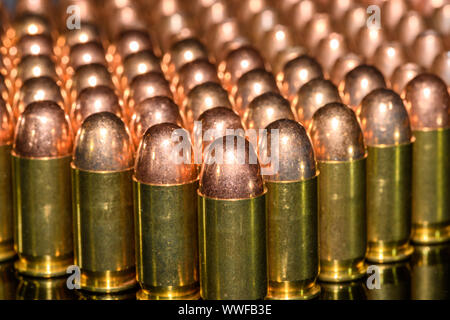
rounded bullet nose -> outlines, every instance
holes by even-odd
[[[287,19],[294,30],[301,31],[305,26],[316,14],[317,10],[315,2],[310,0],[305,0],[301,1],[296,1],[296,3],[290,7],[289,13],[287,13]]]
[[[168,55],[165,59],[166,60],[174,65],[175,70],[179,70],[181,68],[185,65],[193,61],[200,59],[208,59],[208,53],[206,47],[198,39],[194,38],[188,38],[177,42],[173,44]]]
[[[224,44],[232,40],[240,35],[240,28],[237,21],[235,19],[229,18],[220,23],[215,25],[208,34],[207,38],[207,42],[209,47],[214,54],[219,55],[220,51]]]
[[[247,108],[249,103],[256,97],[266,92],[279,92],[274,76],[269,72],[264,69],[254,69],[244,74],[238,81],[236,88],[236,94],[235,98],[236,104],[236,108],[240,115],[242,116]]]
[[[158,25],[157,30],[157,34],[160,44],[161,48],[164,52],[168,51],[173,44],[178,41],[182,40],[182,38],[193,37],[192,30],[193,24],[187,15],[177,12],[169,16],[164,17]],[[186,31],[188,34],[186,37]]]
[[[248,129],[264,129],[268,125],[273,122],[280,119],[290,119],[295,120],[295,117],[292,111],[288,100],[284,99],[281,95],[271,92],[266,92],[252,100],[249,105],[247,110],[244,115],[244,121]]]
[[[141,51],[148,50],[152,50],[152,44],[149,36],[147,32],[139,30],[130,30],[122,33],[118,41],[117,48],[120,55],[124,58],[130,55]]]
[[[161,123],[173,123],[183,128],[183,121],[180,114],[178,106],[170,98],[162,96],[158,96],[146,99],[137,104],[134,110],[132,118],[130,122],[130,130],[135,146],[138,146],[146,130],[154,125]]]
[[[0,98],[0,146],[12,144],[14,133],[14,125],[13,116],[10,109],[9,108],[3,99]]]
[[[255,43],[260,42],[263,38],[266,32],[270,31],[274,27],[276,26],[279,21],[277,12],[271,8],[266,8],[254,16],[251,20],[249,24],[249,32],[252,39]]]
[[[221,106],[231,108],[231,104],[228,97],[228,92],[222,88],[220,84],[212,82],[206,82],[195,87],[190,91],[187,97],[186,108],[186,114],[189,125],[192,125],[192,122],[197,120],[200,115],[207,110],[216,107]]]
[[[330,103],[317,110],[314,115],[309,131],[314,148],[317,161],[346,161],[357,160],[363,158],[365,154],[365,150],[363,134],[355,114],[352,110],[345,105],[340,103]]]
[[[88,43],[78,44],[73,46],[70,51],[70,63],[72,67],[76,70],[80,67],[84,65],[92,64],[92,63],[104,65],[106,68],[107,64],[105,57],[105,52],[103,47],[100,43],[94,42],[86,42]]]
[[[406,62],[407,60],[403,47],[400,43],[396,42],[385,42],[379,46],[374,55],[373,60],[374,65],[378,68],[387,79],[389,79],[396,68]]]
[[[231,109],[226,107],[219,106],[209,109],[204,112],[199,116],[198,120],[201,124],[202,132],[195,132],[195,134],[201,134],[202,140],[210,142],[212,138],[218,138],[227,135],[227,131],[234,130],[233,134],[240,135],[244,135],[244,128],[242,124],[241,120],[238,114]]]
[[[145,133],[140,144],[135,165],[135,178],[140,182],[150,184],[164,185],[188,183],[197,179],[197,170],[192,158],[192,147],[189,138],[189,133],[185,130],[175,124],[169,123],[160,123],[149,128]]]
[[[395,29],[403,15],[407,12],[408,8],[407,0],[390,0],[392,1],[387,1],[383,3],[381,10],[382,13],[381,18],[381,22],[382,26],[386,28],[390,33],[395,33]]]
[[[53,101],[62,105],[63,101],[62,95],[59,87],[53,79],[48,77],[41,77],[37,78],[32,78],[24,82],[20,90],[18,101],[19,99],[19,103],[18,110],[15,110],[18,116],[24,111],[28,104],[39,101]]]
[[[137,104],[145,99],[157,96],[164,96],[172,98],[172,93],[168,82],[161,73],[157,72],[150,72],[135,77],[130,86],[130,94],[136,104]]]
[[[393,73],[390,82],[390,86],[397,94],[401,94],[404,88],[408,82],[414,78],[419,74],[426,71],[420,66],[416,64],[412,63],[407,63],[397,67]]]
[[[214,25],[224,20],[230,16],[230,13],[226,1],[217,0],[216,1],[203,9],[200,15],[202,18],[202,23],[201,23],[203,30],[207,30]]]
[[[40,55],[53,56],[53,49],[52,40],[50,36],[43,34],[39,34],[37,35],[26,35],[21,38],[20,39],[17,45],[17,48],[19,55],[22,59],[27,56],[32,55]]]
[[[414,62],[422,66],[427,69],[429,69],[437,55],[442,52],[444,48],[443,41],[440,34],[433,30],[426,30],[419,34],[415,40],[412,47],[412,54]]]
[[[133,146],[127,128],[121,119],[112,113],[108,112],[100,112],[88,116],[84,121],[76,136],[73,159],[73,165],[78,169],[90,171],[121,171],[129,169],[133,167]]]
[[[74,77],[75,89],[78,94],[84,89],[89,87],[93,87],[101,85],[110,87],[114,88],[112,80],[111,75],[108,70],[104,65],[100,64],[87,64],[79,67],[76,71]]]
[[[18,78],[24,81],[34,78],[44,77],[48,77],[54,79],[58,78],[57,77],[54,63],[49,56],[41,55],[36,56],[28,56],[22,59],[17,68],[18,73]]]
[[[239,21],[243,23],[250,21],[253,16],[254,16],[269,6],[269,4],[267,0],[244,0],[237,2],[235,9],[235,13]]]
[[[306,54],[307,52],[306,48],[299,46],[292,46],[278,53],[272,65],[272,69],[274,73],[274,74],[278,75],[282,71],[284,67],[288,62]]]
[[[162,72],[159,60],[153,53],[153,52],[149,50],[145,50],[134,54],[129,55],[123,62],[124,74],[130,83],[136,76],[150,72],[157,72],[161,73]]]
[[[324,13],[318,13],[313,16],[306,25],[304,31],[304,39],[301,39],[307,48],[313,53],[321,39],[325,38],[329,34],[332,32],[331,19],[329,15]]]
[[[266,127],[267,133],[267,139],[261,139],[259,151],[262,160],[266,156],[270,158],[270,161],[262,161],[272,166],[271,175],[264,175],[265,181],[293,181],[306,180],[316,176],[315,160],[313,147],[309,137],[304,127],[299,123],[293,120],[281,119],[270,124]]]
[[[406,107],[409,113],[412,129],[415,130],[432,129],[447,128],[450,123],[449,119],[450,99],[446,84],[440,78],[435,75],[427,73],[422,73],[410,81],[406,86],[402,95]]]
[[[323,73],[321,65],[313,58],[307,55],[303,55],[293,60],[292,60],[286,64],[283,70],[282,91],[291,101],[295,96],[300,87],[311,80],[315,78],[323,78]]]
[[[407,143],[411,142],[411,131],[409,119],[407,111],[400,96],[392,90],[381,88],[373,91],[366,96],[362,101],[360,115],[359,115],[361,127],[363,131],[365,144],[369,146],[386,145],[395,145]]]
[[[216,54],[216,61],[222,61],[233,51],[245,46],[251,46],[251,42],[246,37],[238,35],[238,36],[229,41],[226,42],[222,45],[220,50]]]
[[[350,9],[346,12],[344,16],[343,23],[344,32],[350,41],[355,41],[359,30],[366,25],[367,19],[367,11],[366,13],[367,8],[359,5]]]
[[[432,72],[440,77],[445,83],[446,81],[447,86],[450,86],[450,51],[445,51],[438,55],[435,59],[431,68],[431,72]],[[449,9],[450,11],[450,6]]]
[[[79,29],[69,30],[66,34],[66,42],[69,47],[73,47],[77,44],[81,44],[91,42],[101,42],[100,34],[97,28],[94,24],[86,23],[81,23]]]
[[[45,16],[49,14],[52,10],[53,9],[53,5],[52,1],[46,0],[18,0],[17,3],[15,10],[16,15],[21,16],[19,15],[26,14],[33,14]]]
[[[71,127],[68,118],[65,114],[64,110],[57,104],[51,101],[40,101],[29,104],[18,120],[14,142],[13,149],[14,154],[21,157],[36,158],[47,158],[67,156],[72,153],[73,139]]]
[[[250,46],[243,46],[239,48],[230,52],[226,58],[224,66],[224,81],[234,85],[242,75],[249,71],[260,68],[264,70],[264,61],[262,57],[258,51],[254,48]]]
[[[243,137],[235,135],[228,135],[215,140],[208,148],[200,175],[200,181],[199,192],[204,196],[219,199],[246,199],[258,196],[264,194],[264,188],[260,165],[255,151],[253,146]]]
[[[432,19],[431,20],[435,30],[436,30],[441,33],[441,34],[446,35],[450,34],[450,3],[447,3],[436,9],[433,13]]]
[[[268,61],[273,62],[277,54],[285,49],[294,45],[294,41],[293,36],[291,32],[288,27],[280,24],[276,25],[264,34],[260,48],[262,49],[262,53]]]
[[[179,84],[181,87],[184,94],[188,95],[191,90],[198,85],[208,82],[214,82],[219,83],[216,67],[207,60],[201,59],[189,63],[185,65],[180,69],[179,76]]]
[[[386,37],[383,29],[379,28],[375,28],[364,26],[358,31],[356,38],[356,45],[355,47],[357,52],[363,56],[367,61],[372,62],[373,56],[378,47],[385,41]]]
[[[299,121],[306,126],[307,128],[314,114],[318,109],[327,104],[333,102],[341,102],[339,92],[336,86],[331,81],[320,78],[316,78],[308,82],[299,89],[295,102],[295,108],[297,115]]]
[[[363,63],[363,59],[360,56],[353,53],[349,53],[344,55],[337,59],[330,73],[330,79],[334,84],[338,86],[340,82],[344,79],[345,75],[350,71]]]
[[[17,38],[21,38],[26,35],[33,35],[44,34],[50,36],[51,34],[51,27],[49,21],[45,17],[37,15],[29,14],[25,14],[18,19],[14,24],[14,30],[15,28]]]
[[[92,114],[102,112],[110,112],[121,118],[122,118],[122,110],[117,97],[113,89],[105,86],[98,86],[84,89],[78,96],[75,105],[71,111],[71,115],[74,133],[76,133],[84,120]]]
[[[382,73],[377,68],[367,65],[360,65],[347,73],[339,88],[343,97],[343,102],[354,110],[356,110],[363,98],[374,89],[387,87]]]
[[[344,38],[341,34],[335,33],[331,33],[320,41],[315,51],[316,52],[315,56],[317,60],[326,72],[330,72],[337,59],[343,55],[347,52],[347,46]]]
[[[408,11],[401,19],[396,29],[397,31],[397,36],[400,42],[407,47],[411,46],[418,35],[425,30],[426,24],[422,16],[418,12],[414,11]]]
[[[129,6],[126,6],[122,8],[114,10],[109,20],[109,29],[112,37],[116,39],[120,39],[123,34],[127,32],[134,31],[141,31],[146,33],[146,26],[144,22],[140,17],[135,7],[133,5]]]

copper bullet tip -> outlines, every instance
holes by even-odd
[[[69,120],[64,111],[59,105],[51,101],[40,101],[29,104],[18,120],[13,148],[13,152],[18,156],[32,158],[50,158],[67,156],[72,153],[73,140],[72,131]]]
[[[390,86],[396,93],[401,94],[403,90],[407,83],[419,74],[425,72],[423,68],[416,64],[412,63],[406,63],[396,68],[391,77],[390,82]]]
[[[44,34],[50,36],[51,34],[51,26],[49,22],[45,17],[37,15],[31,14],[25,14],[16,20],[13,26],[16,32],[16,37],[20,39],[22,37],[26,35],[33,35]]]
[[[217,139],[208,147],[200,175],[200,181],[199,192],[203,195],[207,197],[219,199],[247,199],[261,195],[264,191],[263,180],[261,174],[261,169],[254,147],[244,137],[233,135],[228,135],[221,138]]]
[[[86,42],[88,43],[77,44],[72,47],[70,51],[70,63],[72,67],[76,70],[80,67],[84,65],[92,64],[92,63],[104,65],[107,68],[107,63],[105,57],[105,52],[103,47],[100,43],[96,42]]]
[[[3,99],[0,98],[0,146],[12,144],[14,133],[14,127],[13,116],[8,106]]]
[[[434,129],[445,128],[449,126],[449,119],[450,99],[446,84],[440,78],[432,74],[424,73],[417,76],[407,84],[402,95],[406,107],[409,113],[412,130]]]
[[[113,89],[105,86],[98,86],[96,87],[90,87],[81,91],[77,98],[76,102],[72,108],[71,113],[72,124],[74,133],[76,133],[85,119],[92,114],[100,112],[111,112],[122,119],[123,115],[119,100]]]
[[[314,114],[318,109],[327,104],[333,102],[341,102],[341,100],[338,89],[331,81],[320,78],[316,78],[308,82],[300,88],[296,97],[294,100],[294,104],[297,115],[299,121],[306,126],[307,128]]]
[[[349,53],[344,55],[337,59],[330,73],[330,79],[334,84],[338,86],[347,73],[358,66],[363,63],[363,59],[359,56],[353,53]]]
[[[130,30],[124,32],[120,34],[119,39],[117,45],[117,49],[122,58],[125,58],[130,55],[141,51],[148,50],[152,50],[152,45],[151,40],[147,32],[140,30]]]
[[[329,73],[334,65],[337,59],[346,53],[348,49],[346,43],[345,38],[340,34],[332,32],[328,35],[319,42],[317,47],[315,51],[315,56],[317,60],[326,72]]]
[[[412,45],[417,36],[426,29],[426,24],[422,16],[418,12],[411,10],[404,14],[400,20],[397,26],[397,33],[398,33],[397,37],[400,42],[404,45],[408,47]]]
[[[247,129],[264,129],[268,125],[273,122],[280,119],[290,119],[295,120],[295,117],[291,110],[291,108],[288,100],[284,99],[281,95],[271,92],[266,92],[251,101],[244,115],[244,121]]]
[[[442,38],[440,34],[435,31],[430,29],[422,32],[417,37],[414,42],[412,46],[412,54],[414,62],[428,69],[430,68],[435,58],[439,53],[443,51],[444,47]]]
[[[304,127],[299,123],[295,121],[286,119],[280,119],[270,124],[266,127],[267,133],[267,139],[262,139],[260,145],[260,154],[267,151],[267,156],[273,158],[271,152],[273,143],[278,143],[278,159],[273,161],[278,161],[278,169],[273,175],[265,175],[264,179],[268,181],[293,181],[306,180],[316,176],[315,159],[313,147],[310,139]],[[278,130],[277,141],[274,141],[273,130]]]
[[[240,77],[247,72],[259,68],[264,69],[265,67],[263,58],[257,50],[251,46],[243,46],[239,48],[230,52],[222,65],[223,69],[224,75],[223,75],[225,82],[235,85]]]
[[[26,35],[21,38],[17,44],[18,56],[22,58],[31,55],[40,55],[53,56],[53,46],[51,37],[47,35],[43,34],[39,34],[37,35]]]
[[[407,111],[400,96],[393,91],[383,88],[379,88],[368,94],[362,101],[360,115],[360,123],[364,134],[365,144],[369,146],[384,145],[395,145],[409,143],[411,140],[411,131],[409,119]]]
[[[153,52],[149,50],[146,50],[130,55],[124,60],[123,65],[125,76],[128,80],[130,84],[136,76],[150,72],[157,72],[162,73],[159,59],[155,56]]]
[[[357,160],[363,158],[365,154],[365,150],[363,134],[355,114],[352,110],[345,105],[340,103],[330,103],[317,110],[313,117],[310,128],[310,134],[314,147],[316,158],[319,161],[346,161]]]
[[[332,32],[331,19],[329,15],[324,13],[318,13],[311,17],[311,18],[306,25],[304,31],[304,35],[301,40],[308,49],[313,53],[321,39],[325,38],[329,34]]]
[[[18,72],[18,78],[24,81],[34,78],[44,77],[48,77],[56,80],[57,76],[55,68],[55,64],[49,56],[41,55],[34,56],[29,55],[21,60],[17,68]]]
[[[344,79],[339,86],[344,103],[353,109],[356,110],[363,98],[374,89],[379,88],[385,88],[386,84],[382,73],[376,68],[372,66],[363,64],[355,68],[347,73]]]
[[[386,79],[390,79],[395,69],[399,66],[405,63],[407,59],[405,52],[402,45],[397,42],[385,42],[379,46],[374,55],[373,60],[374,65],[380,70]]]
[[[161,73],[157,72],[150,72],[135,77],[130,86],[131,96],[135,102],[137,104],[145,99],[157,96],[164,96],[172,98],[172,93],[170,89],[170,85]]]
[[[208,59],[208,53],[206,47],[198,39],[194,38],[188,38],[177,42],[173,44],[168,54],[164,58],[164,62],[173,64],[175,71],[179,70],[185,65],[193,61],[200,59]]]
[[[222,88],[220,84],[212,82],[207,82],[197,86],[190,91],[186,100],[185,112],[187,120],[191,126],[195,120],[196,121],[201,114],[207,110],[219,106],[231,108],[231,104],[228,97],[228,92]]]
[[[264,56],[265,56],[268,61],[273,62],[277,54],[282,51],[294,45],[294,39],[290,29],[286,26],[278,24],[265,33],[260,47]]]
[[[435,74],[439,76],[445,83],[446,81],[447,86],[450,86],[450,51],[444,51],[436,57],[431,68],[431,71]],[[450,10],[450,5],[449,7],[449,12]]]
[[[179,74],[179,90],[181,87],[182,94],[188,95],[191,90],[196,86],[208,82],[213,82],[220,83],[218,77],[216,67],[207,60],[203,59],[199,59],[186,64],[180,69]]]
[[[85,119],[76,137],[73,158],[73,165],[78,169],[90,171],[123,171],[133,167],[133,146],[127,129],[122,120],[115,115],[109,112],[99,112],[91,115]]]
[[[178,106],[170,98],[163,96],[157,96],[151,98],[145,99],[135,106],[132,118],[130,122],[130,130],[135,146],[138,146],[146,130],[152,126],[161,123],[173,123],[183,128],[183,121],[180,114]]]
[[[101,42],[99,30],[97,28],[94,24],[86,23],[80,23],[80,29],[76,29],[70,30],[65,34],[66,38],[66,42],[69,47],[73,47],[74,45],[79,44],[91,42]]]
[[[195,164],[193,163],[192,150],[188,132],[175,124],[169,123],[160,123],[151,127],[145,132],[138,150],[135,167],[135,178],[140,182],[149,184],[166,185],[181,184],[193,181],[197,179],[197,170]],[[184,148],[179,148],[180,144],[185,145]]]
[[[307,52],[306,48],[305,48],[301,46],[292,46],[278,53],[272,65],[272,69],[273,73],[277,75],[278,74],[282,71],[284,67],[288,62],[306,54]]]
[[[89,87],[93,87],[97,86],[102,85],[114,88],[112,80],[111,75],[108,70],[104,65],[95,63],[96,64],[91,64],[80,66],[77,70],[74,77],[75,88],[77,93],[79,93],[84,89]]]

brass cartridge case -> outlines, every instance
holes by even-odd
[[[344,162],[318,161],[319,179],[318,187],[319,207],[319,224],[320,272],[319,279],[323,281],[335,282],[348,281],[362,277],[365,272],[364,258],[366,253],[366,217],[365,182],[366,158]]]
[[[17,289],[16,296],[16,300],[72,300],[76,298],[74,290],[69,290],[66,283],[67,279],[66,277],[51,278],[47,279],[39,278],[35,278],[23,276],[19,276],[19,283]]]
[[[434,130],[414,130],[413,134],[416,140],[413,147],[412,190],[412,241],[423,244],[440,243],[450,240],[450,203],[449,199],[450,189],[450,128],[443,128]]]
[[[15,256],[14,246],[13,223],[13,210],[11,170],[11,144],[0,146],[0,262],[10,259]]]
[[[411,231],[411,198],[412,142],[403,145],[393,146],[368,146],[367,169],[367,253],[367,260],[381,263],[399,261],[407,258],[413,253],[413,248],[409,242]]]
[[[15,248],[19,257],[14,266],[19,272],[30,276],[45,277],[52,277],[65,274],[67,267],[73,264],[73,245],[72,228],[70,164],[71,156],[47,159],[18,157],[13,151],[12,158],[13,186],[15,209]]]
[[[269,269],[268,276],[269,280],[268,287],[268,299],[308,299],[317,296],[320,292],[320,288],[315,282],[318,276],[319,267],[318,250],[317,188],[317,177],[308,180],[292,182],[265,182],[267,190],[266,200],[268,229],[267,233],[268,249],[268,263]]]
[[[198,187],[198,181],[175,185],[153,185],[140,182],[134,179],[135,207],[137,279],[143,288],[137,294],[137,299],[147,299],[166,300],[170,299],[187,300],[199,298],[198,282],[197,215],[196,191]]]
[[[132,214],[133,209],[132,190],[132,169],[118,172],[95,172],[77,169],[72,163],[73,200],[74,216],[75,256],[75,264],[81,268],[81,275],[80,284],[82,289],[97,292],[114,292],[128,289],[136,285],[133,236],[134,228]]]
[[[242,199],[228,200],[210,198],[203,195],[199,192],[199,253],[200,257],[201,297],[207,300],[231,299],[248,300],[263,299],[266,295],[267,290],[266,231],[265,202],[265,193],[250,199]]]

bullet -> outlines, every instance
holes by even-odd
[[[98,29],[93,23],[87,23],[83,22],[85,23],[80,23],[80,28],[78,29],[68,30],[65,34],[65,42],[69,47],[73,47],[77,44],[92,42],[97,42],[101,43],[100,33]]]
[[[410,47],[418,35],[425,30],[426,24],[423,17],[416,11],[411,10],[404,14],[399,23],[397,27],[397,37],[400,42],[406,47]]]
[[[180,40],[188,38],[192,38],[195,34],[193,23],[191,17],[184,13],[180,12],[176,12],[173,14],[162,18],[160,22],[157,26],[156,30],[158,37],[159,45],[162,52],[168,52],[172,45]]]
[[[170,86],[168,82],[164,77],[164,75],[158,72],[149,72],[135,77],[133,81],[131,82],[129,91],[128,104],[131,113],[131,115],[136,105],[146,99],[157,96],[165,96],[169,98],[173,98],[172,92]]]
[[[38,55],[53,56],[53,45],[51,37],[47,35],[43,34],[37,35],[25,35],[18,41],[17,46],[18,57],[22,59],[30,55]]]
[[[397,42],[385,42],[379,46],[375,52],[373,59],[374,66],[378,68],[382,73],[386,79],[390,79],[395,69],[399,66],[403,64],[407,61],[406,55],[401,44]]]
[[[293,36],[290,30],[287,26],[281,24],[277,24],[272,28],[264,34],[260,47],[262,53],[268,61],[273,62],[279,52],[284,50],[289,47],[294,45],[294,41]]]
[[[444,49],[443,41],[441,35],[435,31],[431,29],[422,32],[417,36],[412,45],[412,60],[416,63],[427,69],[431,67],[434,60]]]
[[[199,245],[200,267],[200,289],[201,297],[206,300],[219,300],[223,299],[240,300],[244,299],[249,300],[262,299],[266,296],[267,288],[266,247],[266,236],[265,191],[258,158],[252,146],[245,138],[238,136],[228,135],[214,141],[209,147],[200,173],[199,200]]]
[[[159,59],[155,56],[153,52],[149,50],[145,50],[128,56],[123,62],[123,74],[127,80],[128,85],[133,81],[136,76],[144,74],[150,72],[157,72],[162,73],[162,71]]]
[[[265,33],[272,29],[280,22],[278,13],[273,9],[269,7],[264,9],[251,18],[248,24],[250,36],[254,43],[259,43],[263,40]]]
[[[243,121],[248,129],[263,129],[273,122],[280,119],[288,119],[295,120],[295,117],[291,109],[289,102],[280,95],[272,92],[267,92],[258,96],[251,101],[243,117]]]
[[[199,298],[198,283],[198,261],[197,212],[196,193],[198,186],[198,175],[196,167],[192,160],[192,147],[189,141],[189,135],[187,131],[174,124],[162,123],[150,127],[146,132],[141,142],[137,155],[134,174],[136,241],[137,279],[142,289],[137,294],[137,299],[166,300],[190,300]],[[184,143],[182,159],[177,149],[181,143]]]
[[[201,23],[196,22],[199,26],[199,28],[203,33],[213,26],[221,22],[227,18],[230,17],[231,13],[227,4],[226,1],[220,0],[216,0],[216,1],[203,9],[199,16],[202,17]]]
[[[278,74],[277,77],[282,94],[290,101],[294,99],[299,89],[306,83],[311,80],[315,78],[323,78],[323,73],[321,65],[313,58],[307,55],[303,55],[290,61],[284,66],[282,74]]]
[[[234,11],[235,9],[235,14],[240,22],[243,23],[251,20],[251,18],[263,10],[263,9],[268,7],[269,5],[268,1],[264,0],[243,0],[238,2],[237,2]]]
[[[53,9],[54,9],[52,1],[46,0],[18,0],[16,5],[15,12],[18,16],[25,14],[32,14],[44,16],[50,15]]]
[[[304,127],[294,120],[281,119],[273,122],[266,127],[267,133],[267,140],[262,140],[259,147],[260,158],[265,158],[261,153],[271,152],[271,165],[278,165],[277,170],[272,170],[271,174],[264,175],[265,184],[267,189],[266,202],[267,217],[268,265],[268,279],[269,283],[267,299],[310,299],[316,297],[320,292],[320,287],[315,283],[319,273],[318,238],[317,187],[317,175],[313,147]],[[275,155],[271,151],[275,142],[278,146],[279,159],[274,159]],[[277,130],[278,136],[273,136],[273,130]]]
[[[215,61],[223,61],[227,57],[230,52],[240,48],[241,47],[246,46],[250,46],[251,44],[250,40],[244,36],[240,35],[237,35],[236,37],[222,44],[221,49],[216,53],[215,57]]]
[[[67,281],[66,277],[50,278],[38,278],[30,277],[19,275],[19,282],[17,289],[15,300],[72,300],[76,297],[74,292],[68,289],[66,282]]]
[[[12,114],[7,104],[0,98],[0,262],[8,260],[15,256],[14,246],[13,223],[13,210],[12,191],[11,168],[11,152],[14,135],[14,122]]]
[[[399,262],[401,263],[382,264],[372,265],[377,268],[379,276],[378,280],[379,288],[368,289],[366,285],[366,292],[367,300],[411,300],[411,280],[410,267],[407,262]],[[370,283],[374,285],[376,283]]]
[[[67,267],[73,264],[73,251],[70,164],[73,138],[70,123],[62,108],[54,102],[48,101],[30,103],[20,117],[16,127],[16,131],[12,153],[13,190],[14,200],[15,249],[19,257],[15,264],[15,268],[19,273],[31,276],[49,278],[65,274]]]
[[[324,282],[320,284],[321,288],[320,300],[366,300],[366,294],[364,290],[364,284],[360,279],[359,281],[355,281],[340,283],[336,283]]]
[[[161,123],[171,123],[183,127],[184,123],[177,105],[170,98],[163,96],[155,96],[142,101],[134,108],[134,112],[129,125],[131,134],[135,147],[137,148],[146,130],[154,125]]]
[[[411,261],[411,300],[448,300],[450,297],[450,278],[448,272],[450,268],[450,250],[448,245],[442,245],[429,246],[421,245],[416,246]]]
[[[315,50],[315,56],[318,62],[324,69],[325,73],[329,74],[337,59],[343,55],[347,53],[348,49],[344,37],[340,34],[334,32],[327,35],[326,37],[319,41],[317,48]]]
[[[402,96],[409,114],[415,142],[413,148],[412,199],[412,241],[423,244],[438,243],[448,241],[450,237],[450,203],[448,197],[450,186],[450,161],[449,156],[450,141],[449,118],[450,98],[445,83],[435,75],[424,73],[417,76],[407,84]]]
[[[115,8],[109,12],[108,19],[109,24],[107,25],[109,34],[112,39],[117,39],[121,37],[123,33],[138,31],[147,32],[145,23],[141,18],[140,14],[134,3],[125,6],[121,8]],[[107,17],[103,17],[104,20]]]
[[[296,1],[296,3],[290,7],[289,13],[287,13],[287,20],[289,24],[294,30],[298,32],[302,30],[305,26],[316,14],[317,10],[316,5],[314,1],[306,0],[301,1]]]
[[[84,65],[79,67],[74,75],[74,80],[72,88],[72,97],[74,102],[77,95],[84,89],[89,87],[93,87],[101,85],[107,86],[111,88],[114,88],[111,75],[108,70],[104,65],[96,63]]]
[[[358,32],[355,39],[355,44],[354,48],[357,52],[359,54],[367,60],[365,61],[372,64],[373,56],[377,48],[381,45],[386,41],[386,37],[385,33],[383,29],[374,28],[363,25]]]
[[[366,193],[365,189],[366,177],[366,156],[362,132],[355,114],[351,109],[341,103],[330,103],[317,110],[314,114],[310,129],[310,134],[314,147],[319,172],[318,181],[319,215],[319,244],[320,270],[319,279],[328,282],[338,282],[351,281],[363,276],[365,272],[364,259],[366,251]]]
[[[272,72],[276,75],[277,75],[282,71],[284,67],[288,62],[297,58],[307,53],[307,49],[301,46],[292,46],[278,53],[272,64]]]
[[[15,38],[19,39],[26,35],[34,35],[43,34],[51,36],[51,27],[49,21],[45,17],[37,15],[31,14],[24,14],[17,19],[13,24],[13,27],[15,31]]]
[[[354,7],[349,9],[345,14],[343,19],[343,23],[344,33],[348,40],[350,44],[350,48],[353,49],[355,40],[358,32],[361,28],[366,25],[367,21],[367,11],[366,13],[367,8],[360,5],[355,5]]]
[[[0,300],[16,300],[16,290],[18,282],[15,276],[14,266],[14,262],[12,260],[0,263]]]
[[[133,160],[133,145],[128,131],[121,119],[109,112],[102,112],[93,114],[85,119],[77,135],[72,163],[73,202],[75,245],[75,263],[81,270],[80,286],[84,290],[98,292],[114,292],[127,290],[135,285],[135,264],[133,212],[132,176]]]
[[[408,9],[408,5],[406,0],[391,0],[382,4],[381,10],[383,13],[381,16],[381,24],[386,30],[389,36],[393,37],[396,32],[396,28],[402,16],[406,13]]]
[[[321,39],[325,38],[329,34],[332,32],[332,29],[330,16],[324,13],[316,13],[310,19],[305,26],[303,32],[303,36],[299,40],[307,47],[310,52],[314,52]]]
[[[136,300],[136,290],[133,289],[122,292],[102,293],[92,292],[77,290],[77,292],[76,292],[78,300],[104,301],[113,301],[132,300]]]
[[[378,88],[385,88],[386,84],[383,76],[378,69],[370,65],[362,64],[347,73],[345,77],[339,85],[339,89],[343,102],[356,112],[363,98],[372,91]]]
[[[450,51],[444,51],[439,54],[435,59],[431,68],[431,72],[435,74],[441,78],[447,85],[448,86],[450,86]]]
[[[22,83],[30,79],[43,77],[47,77],[57,81],[58,77],[56,73],[55,65],[51,58],[42,54],[37,56],[28,56],[24,58],[20,62],[17,67],[17,78],[15,84],[16,88],[20,88]]]
[[[180,70],[177,76],[174,81],[177,87],[176,91],[177,93],[178,104],[182,104],[183,100],[187,97],[192,89],[197,86],[207,82],[211,82],[220,83],[217,73],[216,67],[207,60],[201,59],[185,64]]]
[[[247,72],[256,69],[265,69],[265,64],[263,58],[257,50],[251,46],[244,46],[232,51],[227,55],[226,59],[219,64],[219,75],[225,86],[230,93],[233,86],[237,85],[237,82],[240,77]]]
[[[119,39],[117,43],[117,50],[123,60],[130,55],[138,52],[148,50],[152,50],[152,45],[151,40],[147,32],[139,30],[129,30],[120,34]]]
[[[315,78],[303,85],[298,91],[297,95],[293,101],[293,107],[299,122],[303,124],[305,128],[308,128],[315,112],[320,108],[325,105],[332,102],[341,102],[340,96],[337,88],[331,81],[320,78]]]
[[[121,107],[118,98],[113,89],[105,86],[98,86],[84,89],[79,94],[75,103],[72,107],[70,114],[71,121],[74,134],[76,135],[84,120],[89,116],[95,113],[104,112],[109,112],[115,114],[118,118],[124,119],[124,112]]]
[[[212,82],[206,82],[195,87],[190,91],[185,101],[185,105],[183,109],[186,117],[186,123],[188,130],[192,130],[194,123],[202,113],[209,109],[220,106],[230,108],[231,110],[231,104],[228,95],[228,93],[220,84]]]
[[[105,51],[101,43],[95,42],[85,42],[87,43],[77,44],[71,47],[70,52],[70,64],[75,71],[82,66],[86,65],[93,64],[93,63],[105,66],[107,69],[108,65],[105,56]]]
[[[240,35],[240,28],[237,21],[233,18],[229,18],[217,24],[208,32],[206,38],[208,46],[213,54],[219,55],[220,51],[224,44],[232,40]]]
[[[162,61],[163,71],[168,74],[170,78],[173,78],[176,72],[180,70],[183,66],[189,63],[199,59],[208,59],[208,53],[206,47],[198,39],[194,38],[188,38],[177,42],[171,46],[170,50],[163,57]]]
[[[234,95],[235,103],[235,109],[242,117],[249,106],[247,105],[256,97],[266,92],[273,92],[278,93],[279,91],[274,76],[269,72],[263,69],[256,69],[249,71],[240,77],[237,84],[232,93]]]
[[[16,93],[14,97],[13,108],[13,112],[16,119],[23,113],[25,109],[30,103],[40,101],[52,101],[56,103],[63,109],[66,107],[62,97],[60,89],[56,83],[53,78],[47,77],[41,77],[37,78],[32,78],[24,82],[20,90]]]
[[[397,67],[393,73],[390,82],[390,88],[398,94],[401,94],[407,83],[421,73],[425,71],[423,68],[416,64],[412,63],[406,63]]]
[[[411,191],[412,157],[413,142],[408,114],[400,96],[391,90],[380,88],[372,91],[362,100],[359,118],[364,135],[368,155],[367,160],[367,250],[366,259],[378,263],[388,263],[400,261],[408,258],[413,253],[413,248],[409,242],[411,231]]]

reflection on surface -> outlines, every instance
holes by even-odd
[[[49,279],[41,278],[33,278],[20,275],[18,276],[19,284],[17,288],[16,297],[17,300],[71,300],[76,298],[74,291],[68,289],[66,283],[68,277],[48,278]]]
[[[9,261],[0,263],[0,300],[14,300],[18,281],[15,277],[14,272],[14,261]]]
[[[402,263],[386,264],[376,264],[380,273],[379,272],[380,289],[369,289],[365,285],[366,295],[368,300],[409,300],[411,295],[410,285],[411,283],[410,269],[407,261]]]
[[[124,292],[110,293],[94,293],[81,290],[77,290],[78,299],[81,300],[135,300],[136,298],[136,291],[137,290],[133,289],[132,290],[128,290]]]
[[[445,245],[423,246],[415,246],[415,250],[411,259],[411,277],[412,285],[411,287],[412,299],[417,300],[446,300],[450,299],[450,244]]]
[[[320,283],[321,289],[320,300],[365,300],[366,298],[364,287],[364,280],[355,281],[342,283],[328,283],[322,282]]]

